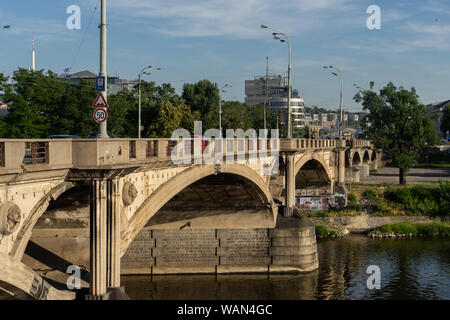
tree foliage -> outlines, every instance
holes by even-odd
[[[447,105],[443,112],[443,116],[441,120],[441,124],[440,128],[441,132],[445,134],[450,131],[450,105]]]
[[[220,98],[218,85],[208,80],[201,80],[196,83],[186,83],[183,87],[182,97],[187,105],[191,106],[192,110],[200,113],[204,128],[219,128],[219,100]]]
[[[375,144],[376,148],[380,148],[391,157],[393,165],[399,167],[399,180],[401,184],[406,184],[406,173],[417,160],[420,152],[425,146],[437,143],[438,138],[432,122],[428,114],[424,105],[419,102],[419,97],[413,87],[409,91],[401,87],[397,88],[391,81],[377,93],[373,89],[374,83],[371,81],[370,90],[364,90],[357,93],[354,98],[357,103],[361,102],[364,110],[369,110],[368,119],[370,126],[365,122],[362,123],[366,130],[369,138]]]
[[[77,83],[64,81],[56,74],[50,71],[31,71],[24,69],[17,69],[9,79],[0,73],[0,101],[8,104],[8,115],[4,118],[0,117],[0,138],[44,138],[50,135],[63,134],[77,135],[81,137],[87,137],[89,133],[97,131],[98,125],[92,118],[93,109],[92,105],[97,94],[94,82],[81,81]],[[202,119],[204,130],[219,127],[219,90],[217,85],[208,80],[184,84],[182,98],[168,82],[160,85],[142,80],[141,85],[141,124],[144,128],[141,137],[170,137],[174,129],[184,128],[193,133],[193,121]],[[109,136],[134,137],[138,136],[138,84],[129,90],[126,88],[117,93],[108,95],[108,132]],[[235,101],[222,102],[222,119],[223,129],[264,129],[264,109],[262,105],[251,106]],[[273,129],[277,127],[277,115],[266,108],[266,129]]]
[[[192,133],[193,129],[194,121],[199,120],[200,116],[199,112],[197,111],[192,112],[190,107],[185,104],[184,101],[180,101],[178,104],[174,104],[170,101],[166,101],[164,105],[159,110],[158,116],[156,121],[149,127],[148,134],[149,136],[154,137],[161,136],[166,137],[170,137],[175,130],[182,128],[187,130]]]

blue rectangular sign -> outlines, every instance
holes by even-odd
[[[96,91],[103,92],[101,91],[105,91],[105,76],[97,76],[96,79]]]

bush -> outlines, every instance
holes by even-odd
[[[448,214],[449,212],[446,201],[442,201],[442,189],[446,190],[448,187],[450,195],[450,183],[445,183],[441,182],[440,188],[429,188],[419,185],[415,185],[411,187],[391,187],[384,192],[385,199],[401,204],[404,210],[409,214],[418,215],[416,214],[431,216],[441,214]]]
[[[450,213],[450,181],[443,181],[441,180],[439,184],[440,185],[439,190],[439,210],[440,214],[445,215],[449,215]]]
[[[377,197],[377,195],[375,191],[371,189],[367,189],[369,190],[366,190],[363,194],[365,198],[371,200],[375,200]]]
[[[356,199],[356,195],[353,193],[349,193],[348,196],[348,201],[350,202],[358,200]]]
[[[362,206],[358,203],[356,196],[354,193],[349,193],[348,196],[347,206],[344,208],[347,210],[353,210],[360,211],[362,210]]]
[[[319,238],[323,238],[335,235],[337,235],[337,232],[328,228],[327,226],[321,225],[316,225],[315,228],[316,236]]]

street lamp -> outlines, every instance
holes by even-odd
[[[138,78],[139,84],[138,82],[139,98],[138,118],[138,137],[140,140],[141,136],[142,127],[141,124],[141,80],[143,75],[148,75],[151,73],[146,70],[161,70],[161,68],[153,68],[152,66],[148,66],[144,68],[143,68],[139,74]]]
[[[342,127],[343,121],[343,75],[340,69],[337,68],[333,66],[325,66],[322,68],[328,69],[332,69],[337,71],[337,74],[336,72],[332,72],[333,75],[338,76],[340,77],[341,83],[340,103],[340,112],[339,131],[339,137],[340,139],[344,138],[342,136],[343,125]]]
[[[220,92],[225,92],[227,91],[223,89],[232,87],[231,85],[227,84],[226,84],[220,89],[219,96],[219,129],[221,139],[222,137],[222,126],[221,121],[222,115],[221,100],[222,100],[220,96]]]
[[[291,51],[290,40],[288,36],[284,33],[267,26],[268,25],[261,25],[261,28],[265,29],[269,29],[273,31],[275,31],[271,34],[273,35],[275,40],[278,40],[283,43],[287,41],[289,54],[288,76],[288,102],[287,100],[288,108],[288,123],[287,138],[292,138],[291,114],[291,60]],[[285,37],[283,38],[279,37],[281,36]]]

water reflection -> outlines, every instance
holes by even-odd
[[[450,239],[423,240],[389,239],[377,240],[369,239],[363,236],[350,236],[340,240],[328,240],[320,242],[318,246],[320,266],[318,271],[300,275],[255,274],[251,275],[178,275],[168,276],[122,276],[122,283],[131,299],[201,299],[265,299],[269,300],[338,299],[450,299]],[[381,290],[369,290],[366,286],[368,275],[365,271],[369,265],[378,265],[381,269]]]

